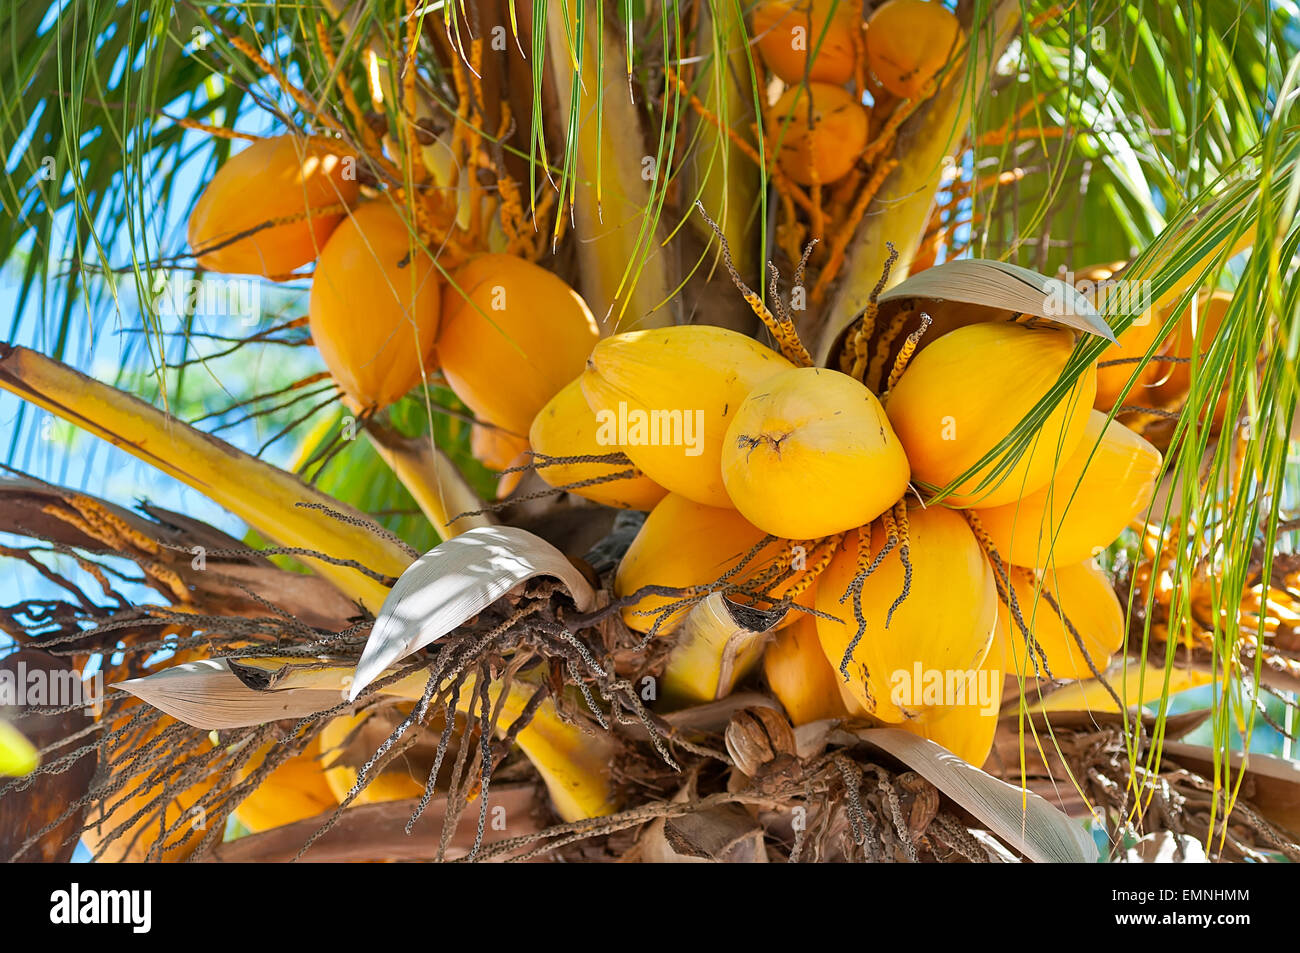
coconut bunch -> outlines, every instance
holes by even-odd
[[[333,151],[323,142],[286,136],[257,141],[223,165],[200,197],[189,223],[190,243],[200,267],[217,272],[295,277],[294,270],[314,262],[309,308],[312,340],[350,407],[370,417],[424,382],[440,378],[474,414],[471,449],[487,467],[500,471],[526,462],[528,428],[537,412],[579,369],[600,334],[586,303],[560,277],[518,254],[480,249],[448,273],[434,261],[411,218],[393,193],[358,187],[355,157]],[[534,320],[539,308],[548,314],[545,324]]]
[[[1095,408],[1097,367],[1071,368],[1079,331],[1041,320],[980,320],[983,312],[971,307],[946,333],[927,339],[928,315],[897,351],[876,387],[866,384],[875,356],[848,340],[845,370],[814,366],[784,311],[778,318],[761,308],[778,348],[724,328],[696,325],[627,332],[604,338],[591,350],[582,373],[560,390],[533,421],[529,439],[541,476],[553,485],[606,505],[650,511],[612,580],[626,626],[649,637],[677,633],[703,598],[719,593],[770,615],[775,636],[763,663],[768,681],[796,723],[834,715],[866,716],[925,735],[978,766],[991,750],[998,705],[930,701],[922,690],[900,692],[899,685],[927,673],[966,672],[1000,688],[1004,673],[1069,680],[1099,677],[1124,640],[1124,614],[1108,578],[1091,561],[1145,512],[1160,472],[1162,455],[1143,438]],[[1038,406],[1065,379],[1069,388],[1050,410]],[[679,688],[690,682],[669,660],[666,679]],[[1028,435],[1009,439],[1023,419],[1031,424]]]
[[[348,402],[357,410],[372,415],[438,372],[480,420],[474,447],[483,461],[504,470],[525,448],[527,428],[537,410],[578,368],[599,335],[586,304],[559,278],[521,255],[469,246],[470,255],[448,273],[444,264],[461,258],[443,248],[437,266],[427,247],[433,212],[406,209],[401,194],[358,184],[358,157],[342,151],[341,144],[288,135],[255,141],[221,167],[199,198],[189,223],[189,241],[199,266],[210,271],[280,278],[299,277],[294,270],[313,263],[309,311],[312,340]],[[544,328],[530,317],[540,306],[551,316]],[[544,336],[547,360],[537,357]]]
[[[525,187],[513,179],[499,148],[478,130],[510,127],[509,104],[495,101],[497,114],[487,115],[479,97],[468,97],[457,116],[441,119],[420,113],[414,90],[406,89],[398,126],[378,112],[361,113],[350,91],[342,98],[353,119],[351,127],[322,113],[322,131],[261,137],[201,127],[206,131],[249,143],[223,163],[202,191],[188,222],[188,240],[196,265],[204,271],[286,280],[310,279],[309,321],[311,338],[346,404],[365,421],[424,383],[446,384],[473,414],[471,452],[488,467],[500,471],[522,462],[530,423],[543,404],[578,371],[599,334],[587,305],[563,280],[536,263],[547,250],[541,227],[556,201],[551,189],[530,203]],[[311,101],[237,37],[230,42],[264,68],[299,102]],[[385,101],[383,83],[371,76],[371,96],[376,108]],[[482,49],[465,52],[477,75]]]
[[[867,150],[874,114],[879,121],[896,99],[918,101],[931,95],[940,76],[956,56],[963,33],[955,16],[939,3],[926,0],[890,0],[876,9],[867,22],[862,19],[859,5],[833,0],[758,3],[752,17],[752,29],[764,66],[785,87],[771,103],[769,116],[780,169],[789,179],[803,186],[835,184],[845,177]],[[874,103],[871,111],[863,103],[868,96]]]
[[[525,218],[526,195],[476,129],[506,127],[509,115],[481,116],[482,103],[467,101],[469,115],[443,129],[403,96],[404,122],[396,126],[344,96],[352,126],[322,117],[323,129],[264,138],[235,134],[250,143],[224,163],[204,189],[189,220],[188,239],[197,266],[207,271],[282,280],[311,278],[310,335],[344,400],[365,421],[420,385],[445,382],[473,414],[471,451],[488,468],[509,472],[527,463],[528,431],[538,411],[575,375],[599,335],[587,305],[564,281],[536,263],[546,249],[536,222],[548,214],[555,197],[545,193]],[[849,3],[761,3],[752,16],[757,47],[777,91],[765,120],[782,187],[841,183],[856,194],[892,140],[892,132],[870,139],[872,122],[897,127],[910,104],[927,98],[958,57],[963,34],[952,14],[935,1],[890,0],[864,22]],[[235,43],[301,102],[310,101],[250,48]],[[505,497],[519,481],[512,471],[497,489]],[[383,90],[375,88],[371,99],[382,104]],[[824,268],[824,286],[835,273]]]
[[[870,207],[900,162],[895,157],[899,131],[905,123],[959,80],[970,44],[958,18],[941,3],[928,0],[891,0],[879,5],[864,19],[861,5],[835,0],[774,0],[753,5],[737,28],[748,42],[733,44],[743,52],[729,63],[730,71],[755,75],[755,88],[763,92],[753,103],[747,93],[723,108],[712,98],[719,81],[706,55],[668,68],[667,76],[697,115],[704,134],[725,142],[728,152],[761,168],[776,195],[775,247],[792,264],[808,241],[821,243],[810,260],[809,302],[816,314],[853,253],[851,247]],[[733,223],[728,230],[733,244],[742,240]],[[706,190],[706,203],[721,206]]]

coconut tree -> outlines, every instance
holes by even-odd
[[[96,859],[935,860],[1153,858],[1275,859],[1300,857],[1292,748],[1300,673],[1294,472],[1287,464],[1295,406],[1297,47],[1291,4],[890,2],[416,4],[326,1],[285,6],[58,4],[4,10],[4,288],[14,315],[0,353],[1,417],[13,421],[0,493],[1,554],[15,568],[0,619],[12,649],[2,667],[101,673],[111,690],[87,721],[81,701],[33,704],[0,726],[4,855],[66,860],[79,840]],[[956,672],[980,701],[926,682]]]

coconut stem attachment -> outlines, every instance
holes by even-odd
[[[761,299],[742,279],[734,266],[727,239],[719,227],[705,210],[703,204],[697,200],[696,207],[719,241],[727,271],[732,281],[756,316],[760,318],[776,340],[782,355],[798,366],[806,367],[814,364],[811,354],[803,344],[788,314],[780,303],[776,290],[779,274],[769,261],[769,267],[773,272],[773,297],[779,309],[780,317],[774,316]]]
[[[862,315],[858,318],[854,332],[846,342],[841,361],[841,369],[846,373],[864,383],[868,359],[868,346],[875,333],[878,313],[878,298],[883,291],[893,267],[899,256],[896,246],[891,242],[886,242],[889,253],[883,268],[881,277],[872,291]]]
[[[1048,665],[1045,652],[1033,635],[1023,617],[1009,574],[1013,570],[1001,557],[978,516],[972,509],[960,510],[966,520],[978,542],[985,552],[994,571],[996,584],[1002,601],[1008,608],[1025,641],[1030,659],[1035,664],[1035,673],[1041,677],[1053,678]]]
[[[910,595],[912,578],[912,566],[910,560],[909,522],[907,517],[905,500],[901,500],[894,505],[892,512],[887,510],[884,515],[885,525],[890,528],[891,544],[895,537],[899,542],[899,555],[904,571],[904,579],[902,591],[891,605],[886,616],[885,628],[888,628],[894,613]]]
[[[929,314],[923,311],[920,314],[920,326],[907,337],[894,362],[885,389],[886,393],[894,388],[909,364],[921,338],[931,325],[932,320]]]

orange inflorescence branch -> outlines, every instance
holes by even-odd
[[[892,158],[878,165],[871,178],[859,194],[848,216],[837,230],[831,241],[830,253],[827,261],[820,273],[812,291],[813,303],[821,303],[830,284],[834,280],[843,264],[848,245],[865,215],[867,209],[888,176],[898,166],[898,160]]]
[[[218,138],[254,142],[262,140],[264,137],[181,117],[174,117],[160,110],[159,113],[166,119],[182,128],[200,132]]]
[[[227,40],[236,49],[251,60],[264,72],[275,80],[281,87],[309,117],[318,121],[340,135],[346,135],[346,130],[316,102],[303,91],[289,82],[280,69],[266,59],[248,42],[237,36],[228,36]]]
[[[373,130],[367,122],[353,91],[344,74],[340,71],[335,79],[342,102],[359,134],[363,148],[371,157],[382,154],[382,148]],[[323,18],[316,21],[317,38],[328,68],[332,73],[337,67],[337,57],[330,40],[328,26]]]

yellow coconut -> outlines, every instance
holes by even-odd
[[[251,831],[258,832],[313,817],[334,809],[338,803],[326,779],[320,756],[319,736],[299,754],[278,765],[236,808],[235,813],[239,821]],[[253,756],[241,771],[239,781],[244,782],[259,768],[271,750],[271,745],[266,745]]]
[[[886,399],[887,414],[907,454],[914,479],[938,489],[956,480],[1011,434],[1030,411],[1056,385],[1074,349],[1074,336],[1070,331],[1033,329],[1006,322],[988,322],[963,327],[942,336],[916,355]],[[1026,444],[1010,448],[958,486],[944,502],[953,506],[998,506],[1040,489],[1051,479],[1056,460],[1070,454],[1082,439],[1096,391],[1096,366],[1087,367]],[[995,469],[1019,453],[1011,467],[993,476]]]
[[[732,416],[722,448],[721,464],[724,483],[732,503],[751,523],[776,536],[792,539],[812,539],[839,533],[870,522],[900,499],[906,489],[910,472],[906,456],[878,400],[867,387],[842,372],[808,366],[789,370],[770,378],[748,396]]]
[[[438,355],[444,375],[454,392],[479,418],[521,435],[527,434],[535,416],[549,400],[582,371],[585,360],[600,337],[597,326],[584,300],[558,276],[517,256],[486,253],[457,270],[443,292],[443,319],[438,341]]]
[[[848,712],[840,695],[839,676],[832,668],[823,653],[817,633],[816,617],[805,613],[791,613],[796,617],[793,623],[784,628],[767,648],[763,660],[764,672],[769,685],[796,726],[823,719],[848,717]]]
[[[351,715],[341,715],[333,719],[322,728],[319,737],[321,759],[325,767],[324,778],[337,803],[341,804],[358,780],[360,767],[368,762],[394,729],[400,716],[394,710],[382,711],[371,710]],[[355,805],[422,797],[428,774],[428,766],[416,763],[410,756],[397,759],[376,776],[372,768],[367,785],[351,803]]]
[[[1046,570],[1037,576],[1013,567],[1011,577],[1019,612],[1045,657],[1051,677],[1059,679],[1083,679],[1093,677],[1093,673],[1070,628],[1078,635],[1098,671],[1104,671],[1124,640],[1124,610],[1107,576],[1090,561]],[[1040,675],[1040,658],[1030,653],[1023,632],[1005,605],[999,628],[1010,651],[1006,660],[1007,673],[1033,677]],[[1068,628],[1060,613],[1070,622]]]
[[[843,87],[811,82],[807,87],[797,86],[788,90],[773,107],[773,126],[769,135],[777,151],[778,161],[783,172],[796,182],[803,185],[835,183],[850,171],[866,147],[868,136],[868,114],[859,101]]]
[[[1166,356],[1188,361],[1190,363],[1167,363],[1162,366],[1157,394],[1165,398],[1173,398],[1186,392],[1190,384],[1191,374],[1190,360],[1197,351],[1199,338],[1200,363],[1204,363],[1204,355],[1219,332],[1234,295],[1229,292],[1220,290],[1209,293],[1201,293],[1181,313],[1175,328],[1162,352]]]
[[[868,22],[865,47],[868,66],[884,87],[895,96],[914,99],[925,96],[927,86],[958,53],[962,31],[957,18],[938,2],[923,0],[889,0],[874,11]]]
[[[385,199],[360,205],[335,231],[320,257],[312,283],[309,310],[312,339],[334,378],[359,409],[383,409],[420,382],[435,345],[440,311],[438,279],[432,259],[417,246],[401,213]]]
[[[767,0],[758,4],[753,13],[753,31],[759,51],[768,68],[787,83],[796,84],[805,79],[839,85],[848,82],[853,76],[856,63],[855,35],[859,28],[860,4],[844,0],[796,0],[792,2]]]
[[[926,711],[918,718],[908,720],[900,726],[906,730],[941,745],[963,760],[977,767],[982,766],[990,754],[996,735],[1004,677],[1004,639],[1000,634],[994,641],[984,661],[962,687],[966,694],[960,703],[948,704]]]
[[[1040,712],[1082,711],[1118,713],[1119,709],[1111,695],[1112,689],[1124,702],[1126,707],[1142,705],[1151,713],[1166,692],[1170,696],[1211,683],[1215,679],[1210,672],[1180,664],[1167,668],[1160,667],[1154,659],[1149,662],[1123,656],[1113,660],[1109,669],[1103,672],[1106,684],[1095,678],[1082,679],[1068,684],[1042,698],[1036,695],[1029,702],[1028,713]]]
[[[345,214],[341,208],[322,214],[322,210],[342,204],[355,205],[359,194],[353,157],[340,154],[323,141],[281,136],[260,140],[228,159],[201,193],[188,222],[188,240],[199,267],[216,272],[272,276],[286,274],[316,258]],[[281,224],[259,228],[272,220],[288,220]]]
[[[606,455],[620,451],[617,444],[602,444],[596,417],[585,400],[580,379],[575,379],[552,398],[535,418],[529,434],[529,444],[536,453],[558,458]],[[572,493],[609,506],[641,510],[650,510],[667,494],[666,490],[642,474],[628,478],[570,489]],[[580,463],[543,466],[539,460],[538,473],[549,485],[557,487],[610,476],[630,468],[625,464]]]
[[[616,596],[630,596],[645,586],[691,587],[710,584],[738,565],[767,534],[750,524],[734,509],[705,506],[670,492],[651,512],[618,566],[614,586]],[[667,595],[647,595],[621,610],[625,623],[634,630],[647,633],[653,626],[658,612],[678,599]],[[729,581],[742,582],[767,566],[778,551],[779,544],[770,544]],[[668,634],[678,626],[689,610],[685,607],[672,613],[659,628],[659,634]]]
[[[1084,435],[1072,453],[1063,458],[1055,476],[1048,485],[1010,504],[976,511],[1000,556],[1017,566],[1040,567],[1052,564],[1063,566],[1087,560],[1112,543],[1149,504],[1161,467],[1161,454],[1143,438],[1114,420],[1107,424],[1105,413],[1093,409],[1089,415]]]
[[[669,491],[710,506],[731,507],[721,474],[721,452],[729,420],[748,394],[772,376],[793,366],[784,357],[744,334],[714,326],[689,325],[623,333],[603,340],[592,351],[581,380],[584,394],[603,431],[602,446],[611,438],[649,478]]]
[[[915,693],[918,668],[922,679],[930,672],[964,672],[978,668],[987,653],[997,617],[998,601],[993,572],[978,542],[960,513],[937,506],[909,510],[911,580],[907,597],[898,603],[906,582],[900,547],[887,554],[861,586],[861,605],[866,628],[848,664],[850,687],[860,704],[877,717],[895,722],[921,714],[923,707]],[[836,671],[857,631],[852,596],[840,603],[857,571],[859,529],[845,536],[844,545],[819,580],[816,609],[837,619],[818,618],[817,629],[824,653]],[[872,527],[871,550],[873,560],[887,545],[881,520]]]
[[[1150,406],[1151,399],[1149,389],[1162,373],[1162,363],[1151,361],[1139,370],[1137,363],[1125,363],[1097,367],[1097,391],[1093,407],[1109,412],[1116,405],[1129,382],[1134,381],[1124,400],[1125,405]],[[1140,358],[1147,354],[1159,331],[1159,325],[1156,319],[1149,316],[1139,316],[1131,326],[1117,335],[1115,344],[1110,345],[1099,359],[1099,366],[1111,361]]]

